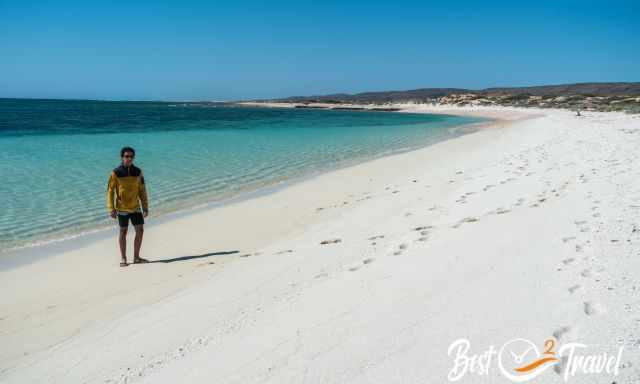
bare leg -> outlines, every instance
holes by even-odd
[[[134,262],[141,260],[140,255],[140,251],[142,243],[144,230],[143,225],[137,225],[133,227],[136,229],[135,230],[134,249]]]
[[[127,262],[126,253],[126,240],[127,232],[128,228],[124,228],[120,227],[119,238],[119,245],[121,256],[121,260],[124,264],[125,263]]]

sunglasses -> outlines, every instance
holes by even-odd
[[[127,158],[132,158],[132,159],[136,156],[130,155],[125,155],[122,157]]]

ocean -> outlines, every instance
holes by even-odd
[[[208,103],[133,102],[0,99],[0,201],[0,250],[4,251],[37,245],[107,228],[115,223],[106,215],[105,198],[108,175],[120,162],[119,151],[122,146],[133,146],[136,151],[135,164],[143,169],[149,195],[152,218],[172,212],[197,208],[210,203],[218,203],[323,172],[378,157],[422,147],[464,133],[465,125],[480,122],[480,118],[439,115],[384,112],[262,108]]]

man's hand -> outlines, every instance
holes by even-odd
[[[114,208],[112,211],[111,209],[110,216],[111,218],[115,219],[117,216],[117,212]]]
[[[148,210],[144,210],[143,213],[143,217],[146,218],[148,216],[149,212]]]

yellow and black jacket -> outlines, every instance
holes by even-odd
[[[148,211],[148,199],[143,175],[141,169],[132,165],[128,167],[121,165],[114,169],[109,178],[107,192],[107,209],[110,211],[115,210],[123,212],[133,212],[140,211],[140,202],[142,205],[142,210]]]

